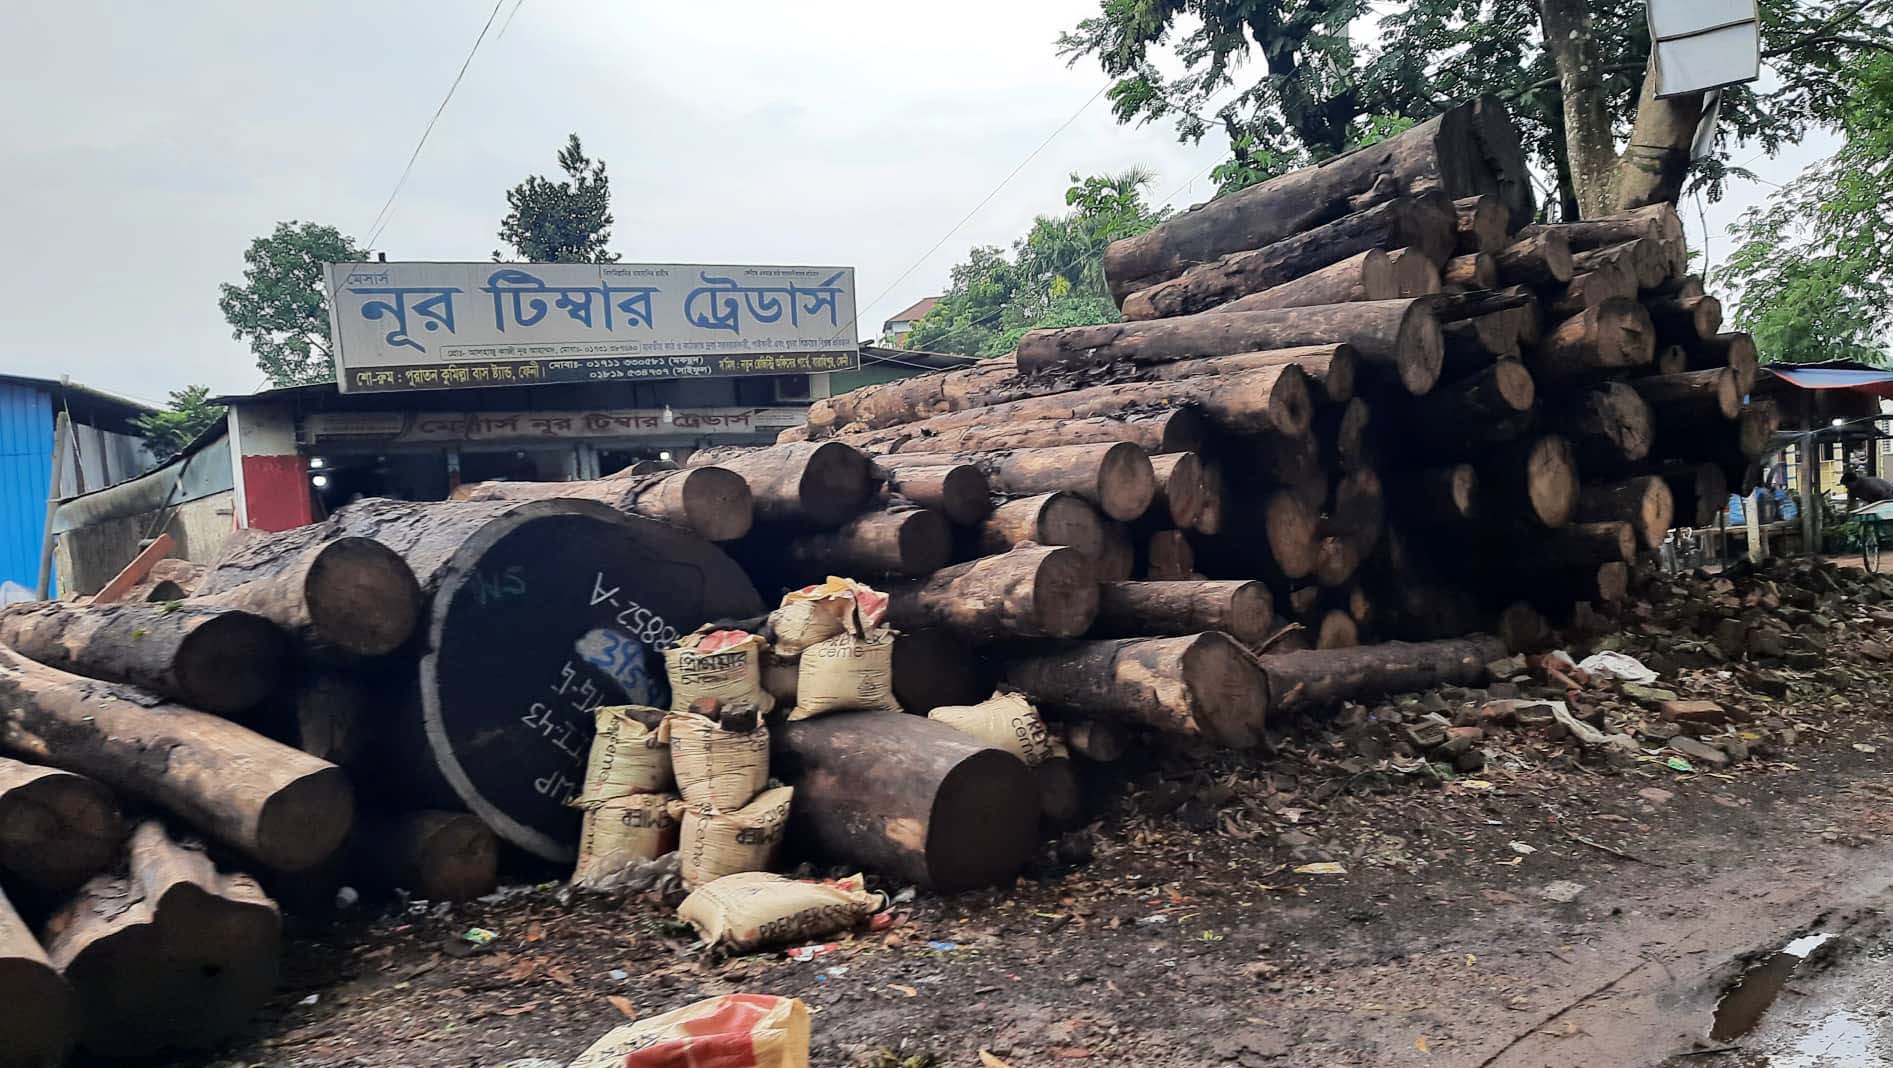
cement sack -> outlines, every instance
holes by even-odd
[[[573,1061],[568,1068],[768,1068],[807,1068],[810,1039],[809,1013],[804,1003],[796,999],[754,994],[726,994],[612,1029]]]
[[[708,630],[687,635],[665,652],[666,671],[671,690],[671,711],[687,711],[695,701],[713,698],[723,706],[752,705],[765,714],[773,708],[773,701],[760,682],[761,656],[765,643],[760,636],[737,630]]]
[[[938,721],[976,738],[986,745],[1012,752],[1030,767],[1036,767],[1056,754],[1057,744],[1048,731],[1039,713],[1027,699],[1018,694],[996,693],[980,704],[965,706],[941,706],[928,713],[928,718]]]
[[[574,803],[584,811],[577,864],[571,882],[581,889],[605,889],[629,870],[679,848],[679,821],[673,809],[680,799],[671,794],[630,794],[606,800]]]
[[[797,703],[788,718],[793,721],[839,711],[901,711],[892,688],[892,655],[895,638],[893,631],[879,628],[865,636],[843,633],[807,648],[801,655],[797,686]]]
[[[748,804],[766,785],[769,775],[769,737],[765,726],[744,732],[727,731],[707,717],[688,712],[673,712],[666,720],[670,743],[669,751],[678,792],[687,804],[720,812],[734,811]]]
[[[603,706],[595,711],[595,732],[589,752],[586,775],[580,797],[582,801],[603,801],[636,793],[667,793],[673,791],[674,783],[666,726],[660,725],[655,731],[640,720],[664,716],[663,711],[637,706]],[[634,709],[643,714],[635,717],[630,713]]]
[[[678,917],[692,926],[706,943],[745,952],[768,946],[811,941],[836,932],[849,930],[886,905],[886,896],[865,891],[862,876],[856,875],[833,881],[801,881],[766,872],[747,872],[724,876],[693,891],[678,907]]]
[[[784,835],[794,790],[788,787],[779,787],[764,792],[747,806],[734,812],[716,813],[681,802],[673,803],[672,812],[681,816],[680,873],[684,886],[693,889],[730,874],[767,870],[773,865]]]
[[[810,647],[843,633],[862,634],[879,627],[887,609],[887,596],[854,580],[830,576],[824,583],[808,586],[785,595],[779,608],[770,614],[769,625],[774,638],[774,649],[781,657],[794,658]]]

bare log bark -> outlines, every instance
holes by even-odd
[[[1460,198],[1454,201],[1457,234],[1456,251],[1462,254],[1488,254],[1495,253],[1510,243],[1511,212],[1501,197],[1480,195]]]
[[[0,612],[0,642],[27,657],[58,669],[100,679],[138,685],[196,708],[227,714],[253,707],[278,687],[290,652],[288,640],[275,624],[258,615],[235,609],[193,604],[165,605],[135,602],[99,605],[42,602],[13,605]]]
[[[1621,522],[1630,526],[1644,548],[1655,549],[1660,546],[1672,524],[1675,515],[1674,498],[1669,486],[1661,477],[1641,476],[1622,481],[1585,486],[1581,492],[1575,518],[1582,523]]]
[[[754,514],[753,496],[743,475],[718,466],[701,466],[680,470],[632,476],[621,474],[602,479],[567,482],[484,482],[462,487],[454,499],[474,501],[527,500],[566,498],[598,501],[625,513],[672,523],[712,541],[730,541],[743,537],[750,529]]]
[[[1270,701],[1268,681],[1251,656],[1229,637],[1215,631],[1184,637],[1097,640],[1067,643],[1007,659],[1002,678],[1042,707],[1090,718],[1106,718],[1184,735],[1199,736],[1234,748],[1258,745]]]
[[[1664,425],[1700,423],[1705,420],[1733,420],[1739,415],[1742,395],[1737,391],[1737,373],[1728,367],[1666,376],[1647,376],[1631,380],[1628,384],[1654,411],[1658,420]]]
[[[953,546],[950,526],[942,514],[928,509],[909,508],[865,513],[833,530],[800,535],[787,543],[785,554],[787,561],[839,574],[914,576],[927,574],[945,565],[951,559]]]
[[[1597,388],[1565,397],[1551,412],[1551,425],[1572,441],[1579,469],[1600,474],[1620,470],[1648,456],[1655,438],[1656,422],[1650,406],[1635,388],[1621,382],[1609,382]]]
[[[1472,638],[1416,643],[1391,642],[1348,649],[1316,650],[1258,657],[1281,707],[1298,707],[1373,698],[1387,694],[1420,691],[1447,684],[1475,685],[1486,678],[1486,664],[1509,655],[1504,643],[1495,637]]]
[[[1265,585],[1256,581],[1181,580],[1106,583],[1100,586],[1098,616],[1090,634],[1094,637],[1128,637],[1194,634],[1211,630],[1224,632],[1249,647],[1268,637],[1273,613],[1272,597]]]
[[[1447,289],[1482,290],[1498,288],[1499,276],[1496,261],[1492,255],[1483,251],[1458,256],[1448,261],[1441,273],[1442,287]]]
[[[836,526],[860,512],[874,491],[871,464],[861,452],[839,441],[770,446],[762,448],[730,447],[699,449],[686,460],[687,467],[722,466],[742,477],[749,487],[757,520],[828,527]]]
[[[7,898],[0,892],[0,1031],[6,1042],[0,1049],[0,1064],[10,1068],[42,1068],[62,1064],[77,1041],[80,1029],[79,1009],[75,995]]]
[[[1499,274],[1504,283],[1543,286],[1563,284],[1571,280],[1575,272],[1573,257],[1564,236],[1556,231],[1541,231],[1523,236],[1495,254]]]
[[[1074,637],[1088,630],[1098,610],[1098,586],[1093,563],[1072,548],[1023,544],[1002,555],[983,558],[941,570],[924,581],[889,589],[888,622],[901,629],[938,628],[969,642],[982,643],[1011,638]]]
[[[1104,546],[1103,522],[1095,508],[1081,498],[1069,493],[1050,493],[1009,501],[999,506],[977,529],[978,550],[984,554],[1001,554],[1027,542],[1043,546],[1062,545],[1070,546],[1086,557],[1097,560]]]
[[[1386,252],[1376,248],[1364,251],[1299,278],[1221,304],[1215,309],[1226,312],[1264,310],[1343,303],[1351,301],[1395,299],[1400,296],[1393,266]]]
[[[324,655],[331,650],[354,656],[379,656],[393,651],[405,643],[420,620],[421,596],[411,569],[395,552],[369,538],[343,536],[315,543],[301,534],[289,533],[233,540],[222,557],[205,576],[197,596],[204,604],[248,611],[277,623],[308,651]]]
[[[67,893],[114,862],[125,834],[116,801],[101,785],[83,776],[0,757],[0,873],[44,894]],[[4,959],[5,922],[0,914],[0,959]]]
[[[903,499],[917,506],[936,510],[957,526],[974,526],[989,515],[993,506],[990,480],[976,465],[938,461],[898,466],[897,470],[887,471],[884,466],[883,500]]]
[[[1528,365],[1542,387],[1595,378],[1651,363],[1655,349],[1654,331],[1642,306],[1630,301],[1608,300],[1560,323],[1529,355]]]

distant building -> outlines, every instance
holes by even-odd
[[[883,344],[894,347],[904,347],[904,336],[911,332],[919,320],[935,307],[942,298],[938,296],[930,296],[922,299],[888,319],[884,323],[882,340]]]
[[[31,590],[37,587],[49,496],[71,497],[127,479],[150,469],[154,461],[132,421],[155,410],[149,405],[66,380],[0,374],[0,582],[12,582]],[[58,442],[60,482],[56,490],[51,486],[57,415],[68,413],[73,432]]]

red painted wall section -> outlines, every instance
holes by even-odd
[[[248,527],[272,532],[282,531],[314,522],[306,460],[298,455],[243,456],[241,460]]]

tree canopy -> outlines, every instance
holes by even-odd
[[[510,212],[502,219],[498,237],[511,246],[518,258],[530,262],[585,263],[616,263],[619,256],[606,250],[614,220],[609,210],[610,190],[605,161],[587,158],[577,134],[572,133],[556,159],[569,180],[556,182],[535,174],[505,193]],[[496,261],[504,258],[497,250],[492,255]]]
[[[368,252],[332,226],[291,221],[279,223],[271,234],[255,239],[244,253],[245,268],[242,285],[221,284],[219,306],[235,337],[249,345],[262,372],[275,387],[334,381],[333,353],[323,275],[324,263],[364,261]]]
[[[1856,66],[1842,82],[1848,100],[1842,117],[1843,146],[1833,157],[1811,167],[1757,208],[1751,209],[1733,230],[1738,247],[1715,275],[1715,281],[1739,295],[1734,324],[1753,334],[1764,361],[1798,363],[1841,358],[1888,364],[1887,331],[1893,327],[1893,206],[1893,57],[1882,56]]]
[[[1166,214],[1146,203],[1144,194],[1154,175],[1144,169],[1132,168],[1117,174],[1083,177],[1071,174],[1064,213],[1037,216],[1025,235],[1015,241],[1011,255],[995,245],[973,248],[966,261],[952,268],[947,293],[904,340],[914,349],[988,356],[1010,351],[1025,332],[1038,327],[1082,325],[1116,321],[1119,315],[1104,283],[1101,256],[1110,242],[1146,231]]]
[[[191,385],[169,393],[169,402],[165,408],[134,420],[134,424],[154,453],[161,458],[168,458],[179,453],[204,430],[224,417],[225,407],[210,402],[208,388],[201,385]]]
[[[1114,81],[1108,95],[1120,122],[1173,121],[1182,140],[1195,141],[1219,126],[1231,140],[1231,159],[1216,173],[1224,192],[1314,162],[1385,133],[1384,125],[1430,117],[1450,102],[1493,93],[1512,107],[1536,167],[1555,178],[1560,218],[1574,218],[1623,205],[1625,175],[1652,168],[1652,150],[1665,166],[1686,160],[1700,99],[1665,102],[1640,97],[1650,48],[1644,0],[1409,0],[1372,19],[1373,33],[1358,25],[1374,13],[1366,0],[1100,0],[1100,12],[1060,38],[1061,51],[1073,61],[1095,60]],[[1695,165],[1699,180],[1717,197],[1735,145],[1756,145],[1769,154],[1815,125],[1836,122],[1845,100],[1836,75],[1859,57],[1886,50],[1893,41],[1893,0],[1761,0],[1765,81],[1725,90],[1713,157]],[[1170,77],[1159,70],[1154,53],[1168,45],[1183,71]],[[1640,155],[1626,159],[1617,152],[1639,120]],[[1656,199],[1673,199],[1682,177],[1678,172]]]

